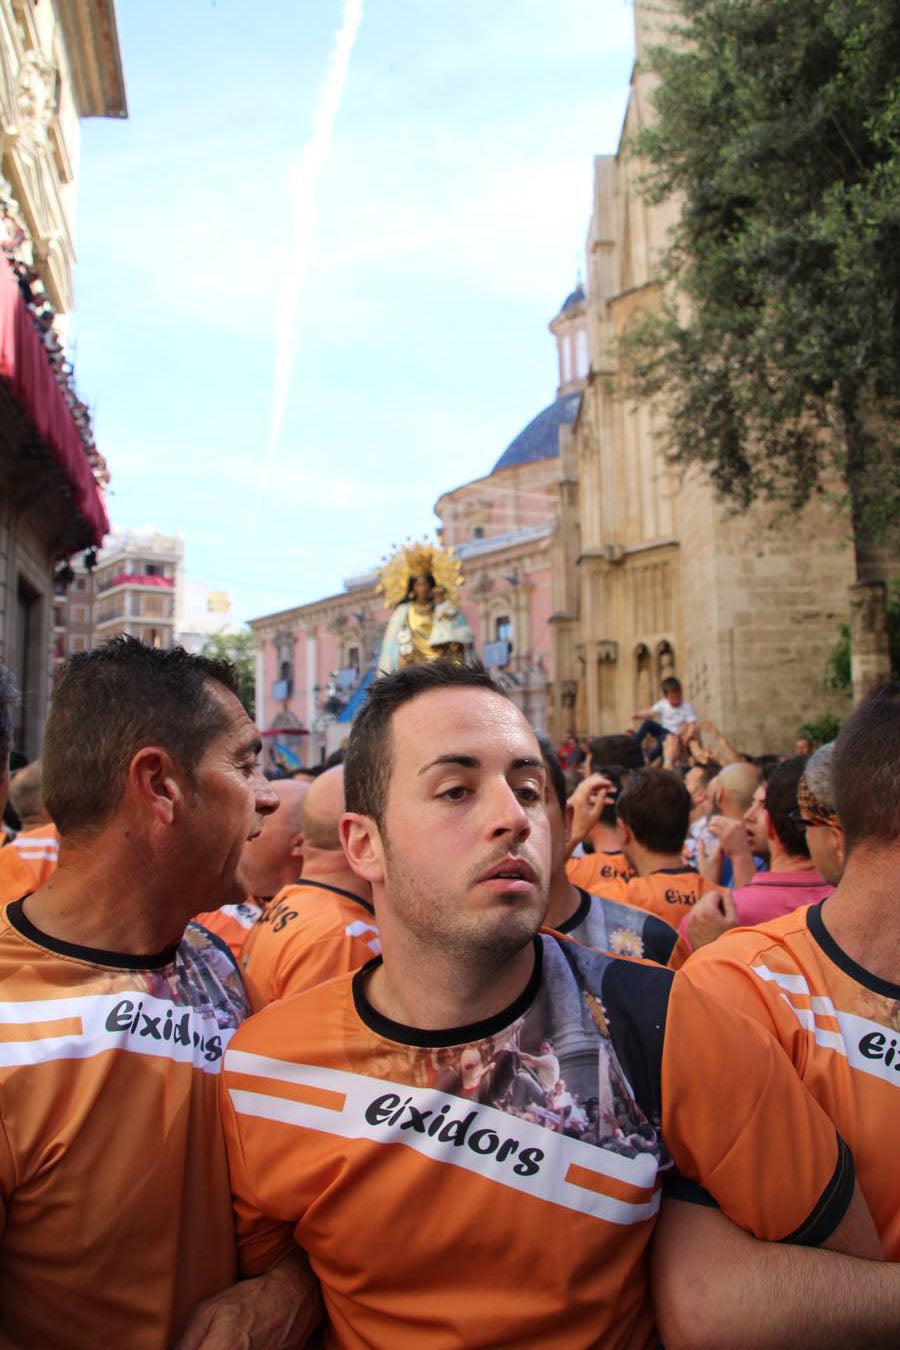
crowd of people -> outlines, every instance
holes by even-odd
[[[21,211],[6,183],[0,179],[0,244],[15,278],[25,306],[31,318],[57,383],[70,412],[95,479],[102,489],[109,483],[109,473],[106,461],[96,446],[90,410],[77,393],[74,382],[74,370],[58,331],[58,317],[34,262],[33,242]]]
[[[0,853],[0,1348],[186,1350],[295,1347],[488,1348],[894,1346],[900,1342],[900,1192],[890,1150],[900,1102],[900,917],[894,892],[900,858],[900,684],[882,686],[857,705],[834,743],[786,758],[741,756],[699,721],[669,680],[665,708],[641,709],[638,733],[552,746],[481,667],[438,658],[378,677],[335,763],[271,782],[260,771],[261,738],[241,705],[229,665],[120,638],[66,662],[55,690],[40,761],[5,779],[22,828]],[[16,690],[0,667],[0,757],[8,762]]]

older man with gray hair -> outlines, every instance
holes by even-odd
[[[809,852],[816,869],[827,882],[837,885],[843,873],[846,855],[846,845],[843,827],[835,809],[832,782],[832,763],[835,741],[820,747],[808,760],[798,786],[797,801],[798,805],[797,822],[804,829]]]

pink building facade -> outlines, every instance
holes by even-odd
[[[557,531],[561,484],[560,436],[568,434],[578,412],[587,366],[585,297],[579,285],[549,327],[556,340],[560,379],[555,400],[532,420],[504,451],[488,475],[444,493],[435,504],[440,542],[454,549],[466,576],[460,603],[476,639],[477,652],[540,733],[561,734],[553,724],[553,592],[551,562]],[[265,765],[268,770],[318,764],[343,743],[373,677],[388,614],[375,588],[378,578],[375,572],[347,580],[341,593],[251,621],[257,641],[256,708],[265,746]]]

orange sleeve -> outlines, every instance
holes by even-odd
[[[277,1264],[295,1245],[293,1222],[274,1219],[262,1213],[255,1198],[253,1185],[246,1163],[238,1119],[230,1097],[230,1089],[240,1087],[241,1074],[228,1074],[223,1068],[219,1083],[221,1114],[228,1160],[238,1252],[238,1269],[242,1278],[264,1274]]]
[[[754,931],[735,930],[698,949],[683,963],[685,976],[692,985],[717,1003],[736,1009],[759,1023],[774,1035],[798,1071],[802,1073],[806,1061],[807,1041],[803,1027],[782,996],[778,987],[754,974],[751,961],[766,950],[764,935]]]
[[[762,1239],[820,1245],[837,1226],[853,1196],[854,1162],[830,1120],[807,1092],[783,1049],[765,1028],[741,1012],[712,1000],[680,971],[674,977],[667,1018],[662,1064],[663,1139],[681,1175],[707,1189],[730,1220]]]

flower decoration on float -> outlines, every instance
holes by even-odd
[[[435,586],[443,588],[449,601],[454,605],[458,603],[460,590],[464,584],[462,568],[452,549],[426,540],[407,539],[401,546],[392,545],[392,552],[384,558],[378,570],[379,579],[375,590],[383,594],[387,608],[392,608],[407,597],[411,582],[416,576],[429,575],[434,576]]]

